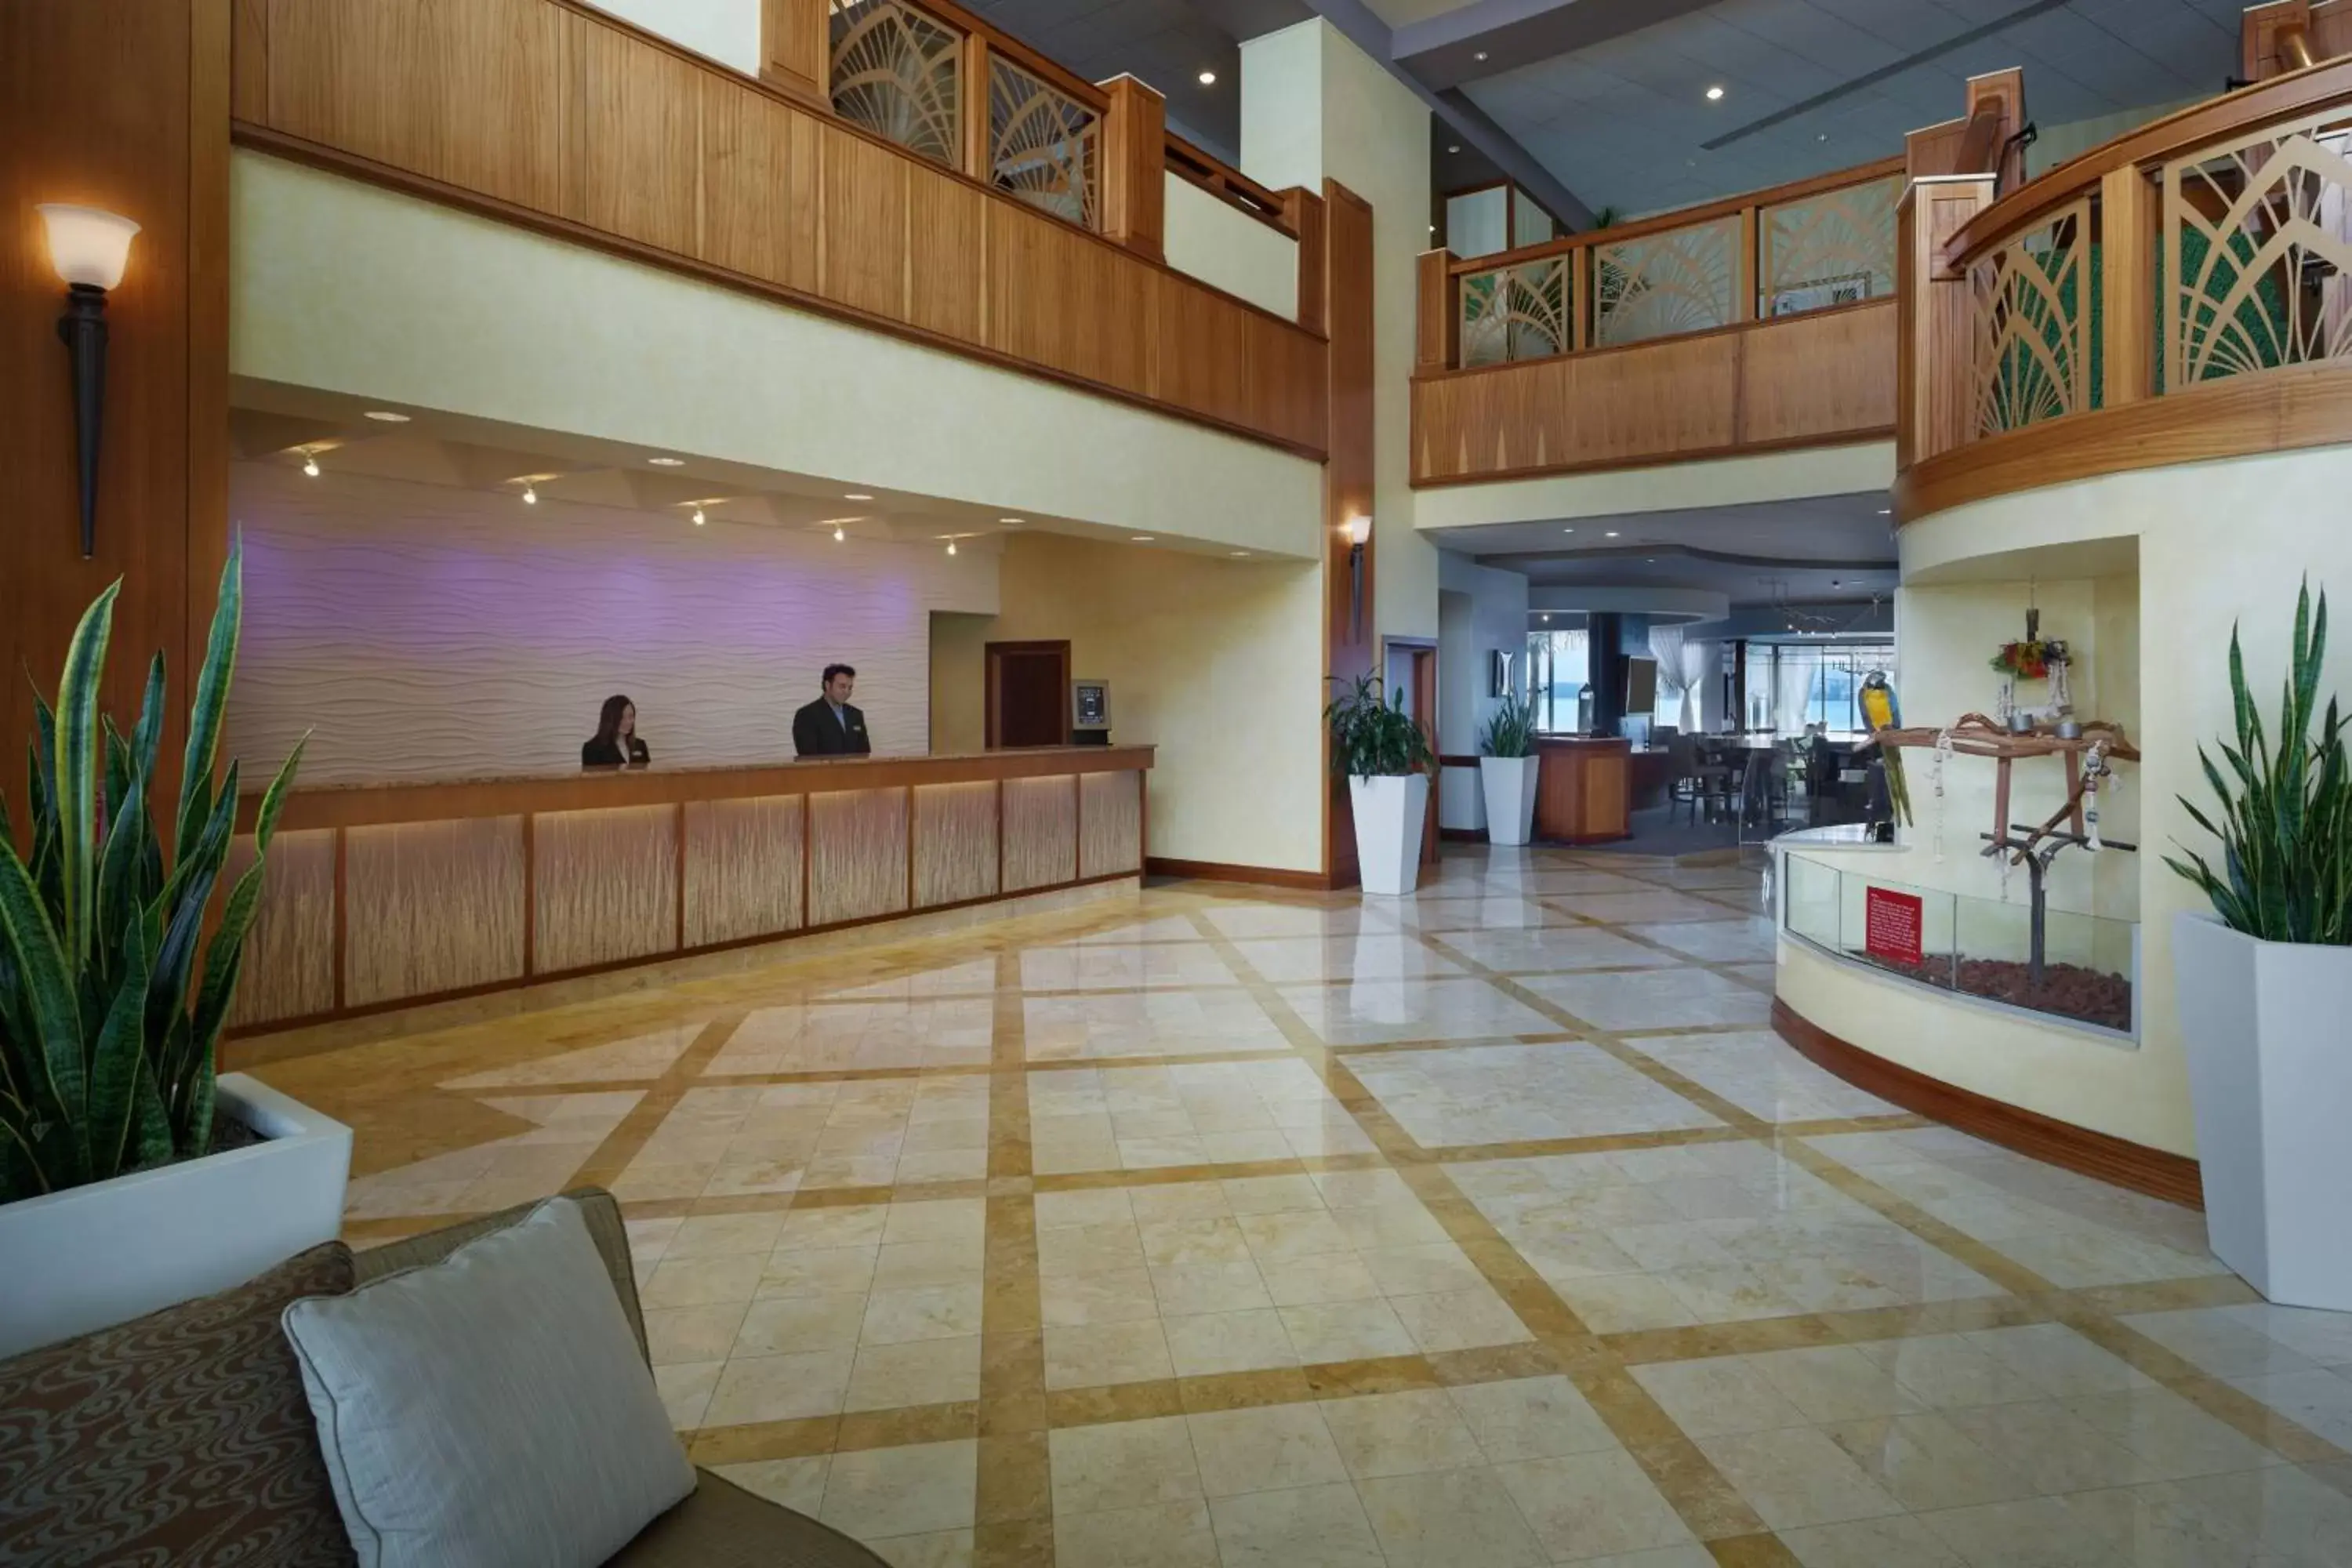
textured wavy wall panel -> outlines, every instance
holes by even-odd
[[[902,911],[908,908],[908,850],[907,789],[883,788],[809,795],[811,820],[810,924],[822,925]]]
[[[686,807],[685,900],[686,942],[690,947],[745,939],[797,929],[802,923],[803,820],[801,796],[690,803]]]
[[[656,765],[736,765],[789,758],[791,713],[816,695],[819,669],[834,658],[852,663],[877,752],[919,753],[928,748],[929,612],[995,609],[995,557],[969,550],[951,559],[935,546],[832,538],[810,530],[721,522],[694,529],[679,517],[546,500],[526,508],[512,496],[339,473],[330,452],[320,479],[257,463],[234,466],[231,513],[244,530],[247,607],[227,740],[250,767],[274,764],[307,729],[315,731],[301,769],[304,784],[445,779],[573,770],[606,695],[630,694]]]
[[[524,972],[525,895],[523,818],[511,816],[353,827],[345,834],[345,1005],[358,1006],[512,980]]]
[[[677,943],[677,808],[668,805],[541,814],[532,819],[534,903],[534,973],[551,973],[674,951]]]
[[[255,921],[250,932],[230,1021],[232,1027],[329,1012],[334,1006],[334,832],[331,829],[279,832],[272,840]],[[252,864],[253,840],[242,835],[233,840],[224,879],[232,888]]]
[[[1141,774],[1137,773],[1079,774],[1080,873],[1088,878],[1141,869]]]
[[[1003,890],[1008,892],[1072,881],[1077,875],[1076,774],[1004,781],[1003,786]]]
[[[915,886],[915,905],[924,907],[992,896],[996,890],[999,865],[996,784],[982,782],[918,786],[913,792]]]

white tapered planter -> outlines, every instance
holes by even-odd
[[[1487,756],[1480,758],[1480,773],[1490,845],[1522,846],[1531,841],[1539,757],[1508,758]]]
[[[2352,1311],[2352,1142],[2346,1121],[2352,1106],[2352,947],[2271,942],[2239,933],[2203,913],[2181,913],[2172,928],[2177,1005],[2186,1051],[2210,1246],[2214,1254],[2273,1303]]]
[[[339,1236],[352,1141],[352,1130],[240,1073],[217,1080],[217,1113],[232,1115],[266,1137],[256,1144],[0,1205],[0,1359],[109,1326],[244,1282],[302,1250]]]
[[[1409,896],[1416,888],[1429,781],[1424,773],[1398,776],[1350,776],[1350,795],[1361,888],[1366,893],[1387,896]]]

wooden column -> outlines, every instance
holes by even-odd
[[[1449,248],[1423,252],[1417,262],[1417,306],[1416,373],[1454,368],[1459,362],[1459,319],[1458,296],[1451,267],[1455,258]]]
[[[1969,286],[1966,279],[1940,276],[1943,247],[1971,216],[1991,204],[1995,177],[1989,174],[1915,181],[1902,198],[1897,217],[1898,361],[1896,453],[1898,471],[1962,444],[1973,431],[1973,375]]]
[[[0,250],[0,466],[10,501],[0,536],[0,771],[18,834],[27,821],[22,758],[33,725],[30,680],[53,696],[68,638],[83,609],[109,583],[121,579],[103,705],[126,733],[135,719],[149,658],[164,653],[170,687],[158,795],[175,799],[184,721],[226,544],[230,0],[10,0],[0,7],[0,210],[11,237]],[[98,205],[140,223],[122,283],[108,296],[109,344],[93,559],[82,559],[79,536],[74,417],[67,354],[55,331],[67,293],[52,269],[36,203]],[[279,760],[248,758],[247,775]]]
[[[2103,332],[2102,359],[2104,405],[2110,407],[2151,397],[2158,328],[2154,280],[2158,201],[2153,184],[2132,164],[2105,174],[2101,188]]]
[[[993,152],[991,121],[991,52],[986,36],[974,32],[965,36],[961,95],[963,171],[984,184],[993,185]]]
[[[1284,218],[1297,239],[1298,279],[1297,320],[1300,325],[1317,333],[1326,331],[1326,225],[1323,197],[1302,187],[1293,186],[1280,193],[1284,206]]]
[[[831,53],[830,14],[827,0],[761,0],[761,80],[829,112]]]
[[[1164,258],[1164,223],[1166,142],[1163,96],[1132,76],[1121,75],[1101,84],[1110,99],[1104,122],[1101,163],[1101,231],[1105,237],[1156,262]]]
[[[1408,519],[1375,517],[1373,212],[1368,201],[1328,177],[1324,184],[1325,232],[1323,295],[1327,312],[1328,385],[1328,455],[1325,468],[1326,647],[1328,673],[1343,685],[1375,668],[1379,641],[1374,621],[1374,566],[1380,527],[1411,526]],[[1348,888],[1360,881],[1346,779],[1333,776],[1326,802],[1325,868],[1330,887]],[[1354,563],[1345,524],[1357,516],[1374,517],[1374,533]],[[1359,624],[1351,626],[1351,608],[1360,594],[1362,610]],[[1328,731],[1324,742],[1328,773]]]
[[[1743,208],[1739,215],[1740,234],[1732,319],[1736,323],[1758,320],[1759,275],[1760,263],[1759,226],[1759,213],[1755,206]]]

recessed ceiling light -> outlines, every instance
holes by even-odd
[[[946,553],[951,557],[958,553],[957,542],[951,538],[947,542]]]
[[[1447,151],[1449,153],[1457,154],[1461,152],[1461,147],[1457,144],[1449,144]]]
[[[1131,536],[1131,542],[1153,542],[1156,536],[1143,535]]]
[[[1725,89],[1719,85],[1714,85],[1706,89],[1705,96],[1710,101],[1719,101],[1725,97]]]
[[[845,540],[845,531],[841,525],[837,524],[833,529],[833,538],[837,543]]]
[[[1202,70],[1198,75],[1197,79],[1202,86],[1213,86],[1217,79],[1214,70]]]
[[[402,424],[411,422],[411,416],[390,410],[368,410],[363,416],[371,420],[393,424]]]
[[[1543,614],[1541,619],[1544,623],[1548,624],[1551,618],[1549,614]]]
[[[704,526],[707,521],[704,510],[698,503],[693,508],[691,520],[695,526]]]
[[[656,456],[646,459],[651,465],[667,468],[683,466],[684,459],[672,456]]]
[[[845,492],[844,499],[860,502],[872,500],[874,498],[871,494],[860,492]]]
[[[1235,557],[1247,557],[1250,553],[1249,550],[1236,550],[1229,551],[1229,555]]]
[[[1021,525],[1024,520],[1019,517],[1007,516],[1000,518],[1000,524],[1013,526]]]
[[[530,482],[526,481],[521,495],[521,499],[524,503],[535,505],[539,500],[534,487]]]
[[[1619,531],[1606,531],[1605,537],[1613,538],[1619,537]]]
[[[314,454],[305,452],[302,471],[306,476],[315,478],[320,477],[321,471]]]
[[[1828,133],[1824,132],[1817,133],[1816,141],[1825,142],[1829,138]]]
[[[1572,533],[1577,531],[1572,527],[1568,527],[1563,529],[1564,533]]]
[[[1885,516],[1891,515],[1891,509],[1879,509],[1876,515]]]
[[[1488,58],[1488,53],[1483,50],[1475,52],[1475,58],[1477,62],[1486,62]]]

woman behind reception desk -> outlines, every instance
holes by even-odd
[[[636,713],[633,702],[625,695],[614,694],[603,703],[595,736],[582,746],[582,768],[646,767],[650,759],[647,745],[635,734]]]

